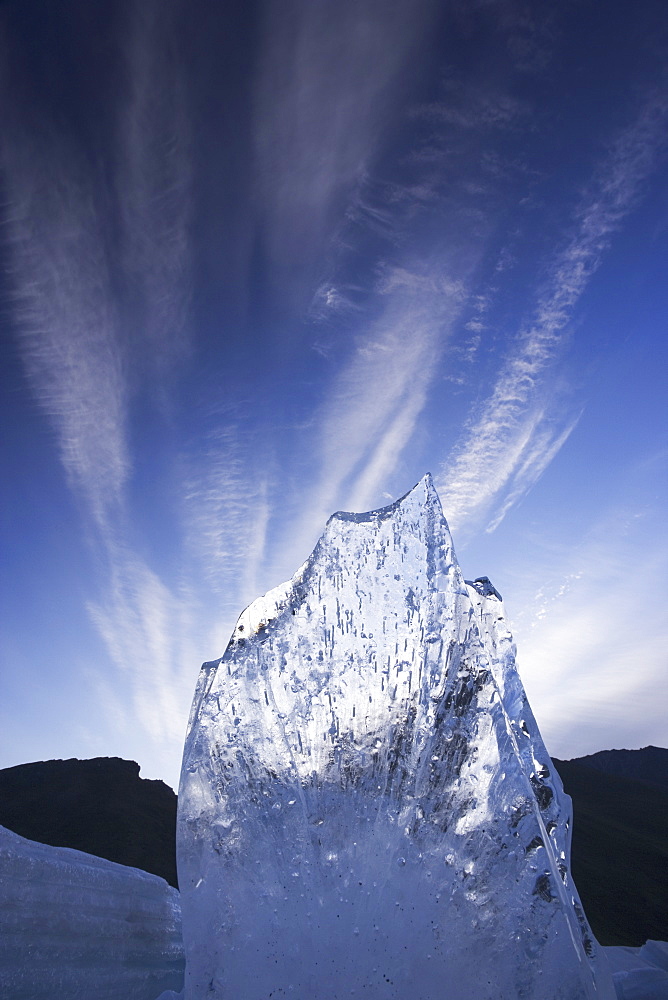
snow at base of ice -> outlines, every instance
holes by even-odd
[[[668,1000],[668,942],[648,940],[641,948],[619,947],[608,947],[604,949],[612,974],[618,1000]]]
[[[612,1000],[613,982],[587,923],[570,874],[570,802],[545,750],[514,664],[514,647],[498,593],[485,577],[465,585],[434,486],[428,476],[400,501],[368,514],[335,513],[311,556],[292,580],[259,599],[241,615],[223,658],[202,668],[192,710],[181,779],[177,843],[187,961],[186,1000],[514,1000]]]
[[[0,997],[7,1000],[152,1000],[165,989],[180,989],[184,982],[179,893],[159,877],[74,850],[54,847],[29,841],[0,826]]]

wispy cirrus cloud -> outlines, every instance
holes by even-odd
[[[468,130],[508,129],[515,126],[529,115],[530,109],[528,105],[507,93],[480,87],[476,88],[464,87],[461,81],[452,80],[445,83],[443,98],[436,103],[423,106],[416,111],[419,116],[437,123],[445,124]]]
[[[623,496],[604,510],[583,539],[568,538],[568,544],[545,552],[545,565],[536,567],[541,584],[539,593],[516,593],[517,606],[524,609],[512,627],[520,650],[519,668],[551,753],[569,757],[593,752],[602,746],[637,747],[652,742],[663,746],[668,736],[664,706],[666,698],[665,641],[668,630],[668,618],[664,605],[648,602],[648,595],[668,571],[668,548],[663,537],[663,511],[647,501],[649,476],[636,468],[622,488]],[[628,478],[628,470],[620,470],[622,479]]]
[[[304,496],[298,529],[290,549],[306,555],[328,517],[335,509],[366,510],[382,495],[400,464],[405,450],[416,431],[453,326],[460,313],[466,295],[464,279],[448,277],[444,262],[442,274],[436,267],[396,266],[386,268],[377,289],[384,306],[379,317],[360,333],[348,359],[336,375],[315,418],[314,450],[319,470],[314,487]]]
[[[156,756],[166,761],[172,774],[178,775],[181,747],[185,729],[185,709],[192,695],[193,672],[202,654],[194,638],[198,633],[197,609],[186,592],[174,592],[134,551],[118,549],[111,554],[108,584],[100,600],[89,602],[88,611],[106,646],[110,660],[119,673],[109,685],[108,671],[94,663],[89,671],[93,685],[104,699],[110,697],[109,710],[116,715],[115,728],[124,733],[129,747],[138,738],[137,727],[148,736]]]
[[[216,427],[181,458],[179,479],[182,483],[178,521],[182,534],[178,571],[169,584],[142,555],[121,541],[108,542],[109,576],[103,592],[97,600],[89,602],[89,613],[118,672],[110,692],[104,670],[91,666],[94,685],[116,715],[116,728],[126,732],[131,746],[137,721],[149,738],[156,754],[167,762],[171,773],[177,776],[186,719],[199,662],[222,655],[239,612],[267,586],[261,575],[270,511],[267,476],[254,477],[252,454],[257,441],[242,426],[239,412],[230,407],[216,414]],[[126,692],[120,701],[112,695],[120,690]]]
[[[187,556],[193,563],[194,572],[203,577],[226,613],[239,612],[244,605],[257,596],[258,578],[265,553],[265,544],[270,513],[269,494],[269,475],[264,462],[261,474],[256,472],[255,456],[259,454],[258,435],[244,427],[243,415],[238,407],[228,406],[216,415],[216,425],[208,434],[204,443],[199,445],[195,464],[184,456],[184,483],[183,502]]]
[[[105,535],[118,512],[131,465],[125,434],[127,391],[124,375],[124,352],[116,336],[117,314],[109,289],[109,276],[100,218],[96,208],[94,190],[79,161],[57,141],[46,150],[36,137],[15,138],[4,146],[4,159],[9,199],[8,224],[11,251],[10,268],[14,286],[13,309],[25,369],[35,398],[50,419],[57,438],[60,455],[70,486],[85,502],[97,528]]]
[[[167,44],[173,29],[159,4],[150,2],[127,9],[133,19],[121,45],[127,62],[112,69],[124,79],[116,103],[104,105],[94,128],[70,129],[67,115],[50,117],[48,99],[35,105],[19,59],[7,60],[4,67],[15,100],[3,110],[1,152],[7,195],[6,218],[14,325],[31,392],[51,424],[67,480],[83,509],[98,555],[107,568],[99,599],[90,603],[91,614],[113,663],[122,669],[132,694],[133,720],[156,740],[180,727],[183,713],[179,698],[179,601],[128,544],[129,505],[128,487],[135,470],[129,427],[131,400],[142,382],[161,398],[174,363],[184,351],[188,245],[187,235],[189,168],[182,81]],[[67,113],[86,118],[85,97]]]
[[[433,0],[388,5],[378,0],[291,0],[279,8],[266,4],[257,73],[253,130],[256,159],[256,185],[261,225],[269,257],[278,281],[299,282],[300,272],[311,270],[313,255],[322,252],[342,218],[347,201],[364,176],[377,143],[398,102],[405,100],[409,79],[400,77],[411,55],[439,10]]]
[[[501,505],[486,528],[487,532],[494,531],[508,512],[528,491],[538,480],[573,432],[582,414],[577,414],[559,432],[546,423],[542,412],[531,416],[527,424],[527,433],[520,438],[518,453],[511,453],[509,457],[510,472],[508,478],[512,477],[512,484]]]
[[[92,149],[48,119],[48,108],[42,109],[43,120],[36,120],[19,64],[5,73],[15,99],[3,117],[2,157],[7,193],[6,217],[13,296],[13,312],[20,348],[33,394],[51,421],[69,483],[85,503],[103,539],[121,529],[123,494],[133,464],[126,435],[128,402],[137,385],[137,371],[162,377],[182,351],[187,294],[187,231],[189,171],[182,81],[163,43],[170,38],[157,3],[133,7],[133,21],[126,39],[129,100],[104,117],[109,131],[101,129]],[[125,274],[118,275],[116,238],[120,241]],[[116,214],[123,221],[119,229],[112,220]]]
[[[440,472],[438,483],[443,503],[453,527],[470,526],[488,519],[487,530],[494,530],[511,507],[529,490],[559,451],[578,422],[576,417],[559,418],[557,409],[548,402],[553,390],[545,380],[562,348],[565,331],[576,306],[620,224],[636,204],[663,148],[668,104],[662,96],[652,96],[635,120],[614,142],[574,215],[573,235],[553,259],[538,293],[533,315],[520,332],[513,352],[505,361],[490,395],[470,418],[467,430]]]
[[[461,285],[444,283],[439,290],[434,279],[410,274],[403,269],[390,271],[386,280],[387,307],[382,316],[359,342],[350,360],[338,376],[320,415],[322,471],[318,492],[321,510],[328,510],[345,496],[350,509],[362,509],[399,460],[403,448],[413,432],[450,331],[461,307],[463,292]]]
[[[116,185],[123,219],[122,252],[125,270],[131,287],[131,307],[135,312],[132,326],[142,345],[144,365],[158,383],[173,374],[173,368],[189,347],[188,308],[190,292],[191,251],[189,230],[191,210],[192,169],[186,83],[174,20],[178,7],[147,0],[129,8],[126,54],[130,95],[120,114]]]

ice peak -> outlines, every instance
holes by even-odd
[[[351,521],[359,523],[386,520],[402,510],[420,508],[435,510],[443,518],[443,512],[438,494],[435,487],[430,473],[426,473],[413,487],[402,496],[388,505],[365,512],[359,513],[344,511],[338,511],[330,517],[328,524],[334,520]]]
[[[568,873],[569,807],[539,734],[514,664],[514,648],[497,591],[485,576],[465,586],[432,477],[427,475],[391,505],[364,513],[334,513],[310,557],[290,581],[254,602],[241,616],[223,658],[203,670],[185,750],[179,801],[179,870],[188,961],[187,999],[294,995],[295,1000],[340,1000],[356,989],[372,1000],[406,997],[439,1000],[448,982],[448,997],[607,1000],[612,986],[599,976],[595,947]]]

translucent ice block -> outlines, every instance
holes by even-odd
[[[186,743],[180,790],[178,852],[187,963],[186,998],[339,1000],[356,996],[368,1000],[574,1000],[613,997],[612,982],[587,924],[569,873],[570,804],[545,750],[515,668],[514,649],[499,596],[486,578],[465,585],[434,486],[427,476],[409,494],[388,507],[365,514],[336,513],[311,556],[291,581],[254,602],[240,617],[223,658],[202,667]]]

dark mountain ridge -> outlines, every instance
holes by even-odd
[[[572,874],[593,931],[601,944],[639,946],[649,939],[668,940],[668,789],[661,781],[662,770],[668,757],[668,749],[649,747],[641,750],[613,750],[567,761],[553,760],[566,791],[572,798],[574,816],[572,840]],[[656,776],[651,767],[657,765]]]
[[[564,763],[574,763],[604,772],[638,780],[668,788],[668,750],[650,745],[644,748],[636,750],[619,749],[605,750],[575,759]]]
[[[27,838],[51,845],[73,848],[161,876],[177,888],[175,841],[177,798],[173,790],[162,781],[139,778],[140,766],[136,762],[115,758],[95,758],[87,760],[75,759],[28,763],[0,770],[0,824]]]

